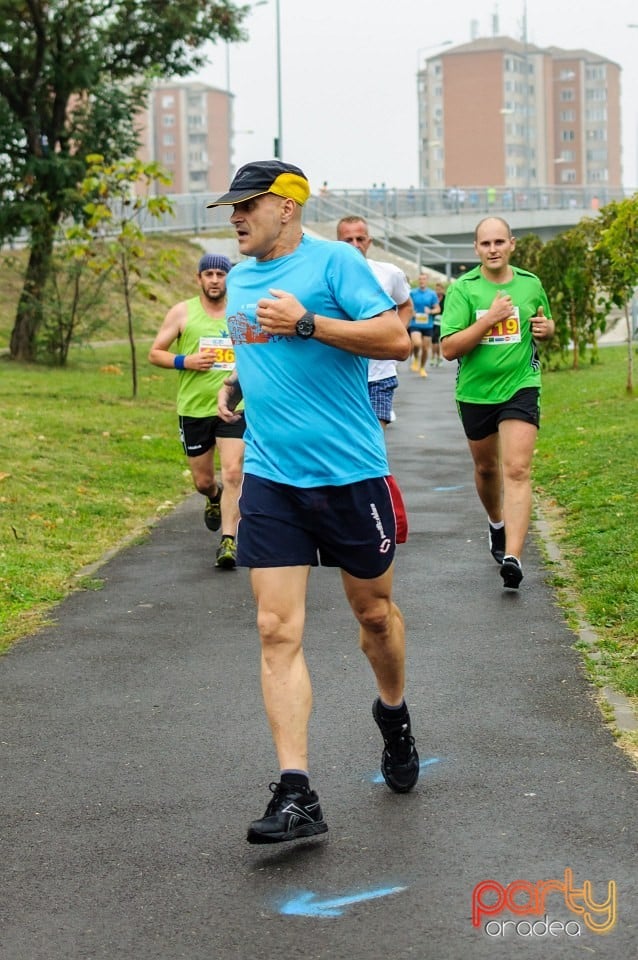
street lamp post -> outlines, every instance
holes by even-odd
[[[233,142],[235,134],[244,133],[252,133],[255,131],[237,131],[233,129],[232,101],[231,86],[231,66],[230,53],[232,45],[230,41],[226,41],[225,48],[225,75],[226,89],[228,100],[227,111],[228,109],[228,154],[230,167],[229,174],[229,182],[232,178],[234,165],[233,162]],[[267,0],[258,0],[252,5],[252,9],[269,4]]]
[[[282,87],[281,64],[281,38],[280,15],[280,0],[276,0],[276,60],[277,82],[277,135],[274,145],[274,154],[276,159],[282,159],[283,145],[282,106]]]
[[[442,47],[446,47],[452,45],[454,41],[446,40],[441,42],[424,46],[417,49],[417,74],[421,68],[421,56],[425,51]]]

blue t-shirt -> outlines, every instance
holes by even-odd
[[[326,485],[338,486],[389,474],[383,431],[370,404],[367,383],[368,360],[309,338],[270,336],[262,331],[255,318],[257,300],[270,297],[271,287],[293,294],[307,310],[327,317],[356,320],[369,318],[396,306],[378,282],[362,254],[346,243],[304,237],[293,253],[273,260],[257,262],[253,257],[237,264],[227,277],[227,319],[235,347],[236,367],[244,397],[246,421],[244,470],[256,476],[304,488]]]
[[[423,289],[417,288],[410,291],[411,298],[414,306],[415,315],[424,315],[426,308],[430,308],[438,304],[438,297],[435,291],[429,288]],[[415,316],[411,322],[412,325],[416,323],[426,326],[432,326],[434,323],[434,317],[428,314],[420,317]]]

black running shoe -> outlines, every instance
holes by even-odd
[[[294,840],[300,838],[309,837],[327,832],[328,828],[323,818],[317,793],[311,790],[273,782],[269,788],[274,795],[267,807],[263,818],[252,822],[248,830],[247,841],[253,844],[266,844]]]
[[[523,572],[519,561],[513,556],[505,556],[500,570],[500,574],[503,580],[504,587],[511,589],[518,589],[520,583],[523,578]]]
[[[411,734],[410,719],[407,707],[401,717],[396,722],[388,722],[380,716],[381,704],[378,697],[374,702],[372,708],[373,716],[383,736],[385,747],[382,757],[381,766],[381,771],[388,786],[395,792],[402,793],[410,791],[418,781],[419,773],[419,758],[415,745],[415,740]]]
[[[218,482],[216,495],[212,498],[207,498],[204,518],[206,527],[212,531],[218,531],[221,525],[221,498],[223,487],[222,482]]]
[[[503,563],[505,547],[505,527],[495,529],[488,521],[489,549],[495,560],[499,565]]]

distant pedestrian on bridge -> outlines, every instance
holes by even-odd
[[[481,263],[458,279],[448,290],[442,321],[442,352],[447,360],[459,360],[455,397],[473,460],[477,493],[487,513],[490,550],[499,567],[505,588],[517,589],[523,577],[521,557],[532,509],[531,465],[540,419],[541,366],[535,340],[549,340],[555,331],[547,296],[539,279],[534,274],[509,265],[516,244],[508,223],[499,217],[486,217],[476,226],[474,247]]]

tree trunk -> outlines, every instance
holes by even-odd
[[[574,305],[570,305],[570,322],[573,348],[572,365],[572,369],[579,369],[579,350],[580,346],[579,339],[579,334]]]
[[[627,375],[627,381],[626,390],[628,394],[633,394],[633,354],[632,327],[628,305],[626,302],[624,306],[627,331],[628,356]]]
[[[32,363],[36,358],[36,336],[43,317],[43,292],[49,275],[53,245],[54,225],[50,222],[37,225],[32,231],[32,240],[29,258],[23,286],[17,309],[15,321],[10,340],[10,357],[14,360]]]

